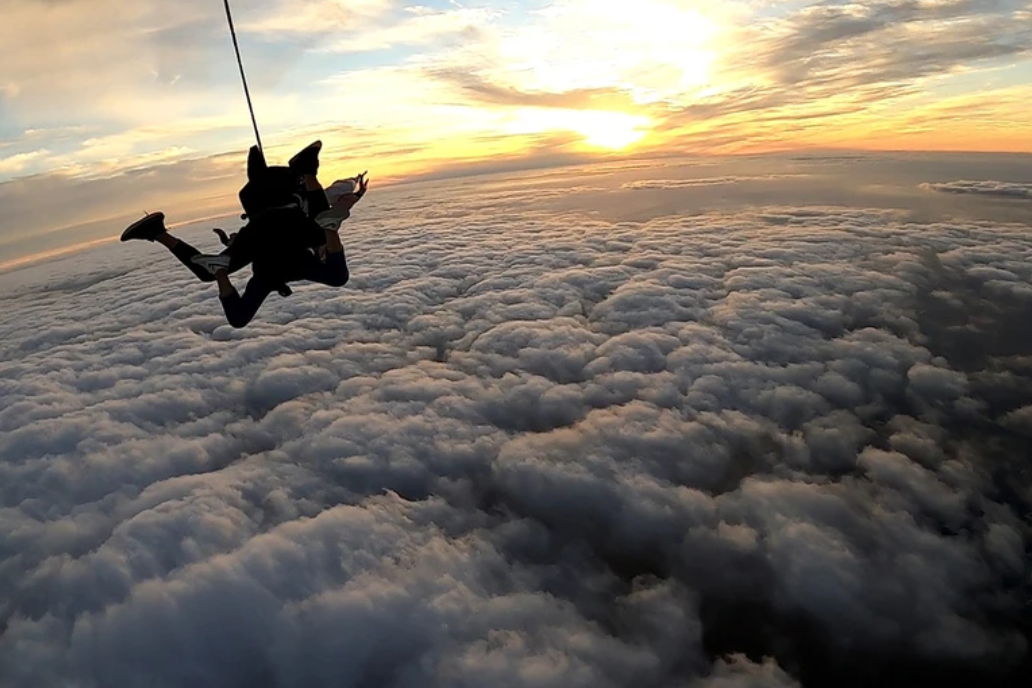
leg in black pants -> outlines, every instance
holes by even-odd
[[[212,282],[216,279],[208,270],[192,262],[193,257],[202,254],[199,250],[182,240],[166,233],[156,239],[167,247],[174,256],[196,276],[203,282]],[[238,271],[251,262],[251,258],[246,253],[246,242],[242,242],[238,247],[235,241],[233,246],[226,249],[220,253],[231,255],[231,263],[227,272],[232,273]]]
[[[220,299],[229,324],[237,329],[247,325],[253,318],[266,298],[279,287],[277,283],[256,273],[248,282],[243,295],[231,287],[227,292],[220,281]],[[350,278],[345,253],[341,250],[327,254],[325,263],[308,254],[304,261],[297,266],[296,275],[291,275],[287,281],[309,281],[336,287],[343,287]]]

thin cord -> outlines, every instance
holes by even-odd
[[[262,149],[262,145],[253,107],[243,66],[236,34],[230,9],[229,0],[224,0],[224,4],[238,64],[245,94],[259,150]]]

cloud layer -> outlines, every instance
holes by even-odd
[[[942,193],[982,195],[1008,198],[1025,199],[1032,198],[1032,184],[1016,182],[1001,182],[989,180],[981,181],[959,180],[958,181],[938,183],[927,183],[920,185],[925,189]]]
[[[107,246],[31,269],[0,274],[5,306],[0,318],[0,672],[4,686],[599,686],[996,685],[1028,677],[1030,487],[1024,462],[1031,449],[1032,242],[1024,225],[969,221],[912,223],[893,210],[828,205],[766,206],[626,222],[587,198],[619,178],[597,172],[592,184],[560,187],[547,177],[402,187],[371,195],[346,229],[353,281],[342,291],[309,284],[268,302],[253,325],[240,331],[225,326],[212,287],[197,283],[157,245]],[[215,244],[206,226],[184,231],[190,241]]]

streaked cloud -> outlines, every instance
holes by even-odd
[[[397,16],[393,10],[398,6],[393,0],[308,0],[301,2],[290,0],[271,0],[260,7],[250,9],[246,19],[241,24],[241,30],[276,35],[285,33],[322,35],[327,34],[338,35],[344,32],[354,32],[372,28],[393,16]]]
[[[22,153],[0,158],[0,173],[15,173],[21,171],[30,162],[48,155],[47,149],[40,149],[26,153]]]
[[[1028,199],[1032,198],[1032,183],[985,181],[973,181],[960,180],[951,182],[935,183],[923,183],[921,187],[936,192],[956,194],[968,194],[994,196],[1007,198]]]

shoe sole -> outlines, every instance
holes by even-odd
[[[322,144],[321,140],[312,143],[307,146],[294,156],[288,161],[288,167],[292,168],[295,166],[295,162],[311,149],[314,149],[317,153],[321,152]]]

